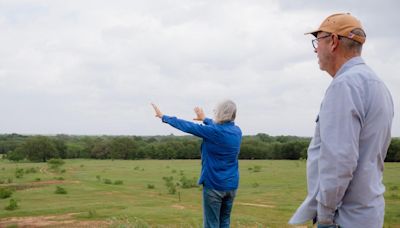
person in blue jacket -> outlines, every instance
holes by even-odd
[[[229,99],[218,104],[214,112],[214,120],[206,117],[202,109],[198,107],[194,109],[196,116],[195,120],[204,122],[202,124],[198,124],[170,116],[164,115],[156,105],[152,104],[157,117],[161,118],[163,122],[168,124],[175,128],[187,133],[203,138],[201,146],[201,162],[202,166],[199,180],[199,184],[203,186],[203,207],[204,227],[209,227],[213,228],[220,227],[230,227],[230,216],[239,181],[238,156],[239,156],[242,134],[241,129],[234,123],[237,108],[234,102]]]

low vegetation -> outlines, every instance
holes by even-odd
[[[0,160],[0,178],[4,183],[0,185],[0,189],[9,189],[13,193],[5,198],[0,198],[0,227],[6,227],[11,223],[3,224],[5,220],[18,217],[20,221],[26,217],[61,216],[59,221],[72,220],[86,222],[97,222],[101,225],[86,226],[89,227],[146,227],[202,227],[202,188],[196,184],[201,168],[201,160],[105,160],[83,159],[69,159],[61,166],[68,171],[62,174],[51,172],[48,164],[41,162],[36,163],[24,162],[17,163],[5,160]],[[306,161],[272,160],[240,160],[240,179],[239,188],[232,212],[232,227],[288,227],[287,221],[306,196]],[[398,227],[400,223],[400,181],[399,177],[400,163],[386,163],[384,177],[386,206],[385,215],[385,227]],[[6,181],[9,177],[14,177],[16,168],[24,170],[23,178],[16,179],[10,184]],[[26,174],[25,170],[30,170],[33,166],[37,172]],[[110,185],[104,183],[105,178],[109,180]],[[40,177],[40,182],[34,179]]]

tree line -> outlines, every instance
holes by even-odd
[[[110,159],[199,159],[201,155],[200,150],[201,139],[191,136],[176,136],[172,135],[166,136],[89,136],[61,135],[49,136],[37,135],[31,136],[15,134],[4,134],[0,136],[0,153],[3,157],[13,161],[17,161],[26,159],[31,161],[44,162],[52,158],[70,159],[75,158]],[[287,136],[271,136],[267,134],[259,134],[250,136],[244,136],[242,142],[239,159],[284,159],[295,160],[307,158],[307,149],[310,142],[311,138],[307,137]],[[400,138],[393,138],[390,145],[385,162],[400,162]]]

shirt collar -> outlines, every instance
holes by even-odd
[[[334,79],[352,67],[356,65],[363,64],[365,64],[364,60],[359,56],[358,56],[350,59],[342,65],[340,69],[337,72],[334,77]]]

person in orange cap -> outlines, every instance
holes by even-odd
[[[315,134],[308,148],[307,173],[308,194],[306,198],[289,221],[290,224],[300,224],[312,220],[318,223],[318,228],[344,227],[378,228],[383,226],[385,204],[383,195],[386,187],[382,184],[384,161],[391,138],[391,129],[394,112],[392,97],[382,80],[369,68],[361,57],[362,47],[366,40],[366,35],[359,20],[349,14],[342,13],[329,16],[325,19],[317,30],[307,33],[316,37],[312,41],[314,51],[317,55],[320,69],[327,72],[333,79],[331,83],[327,89],[316,120]]]

